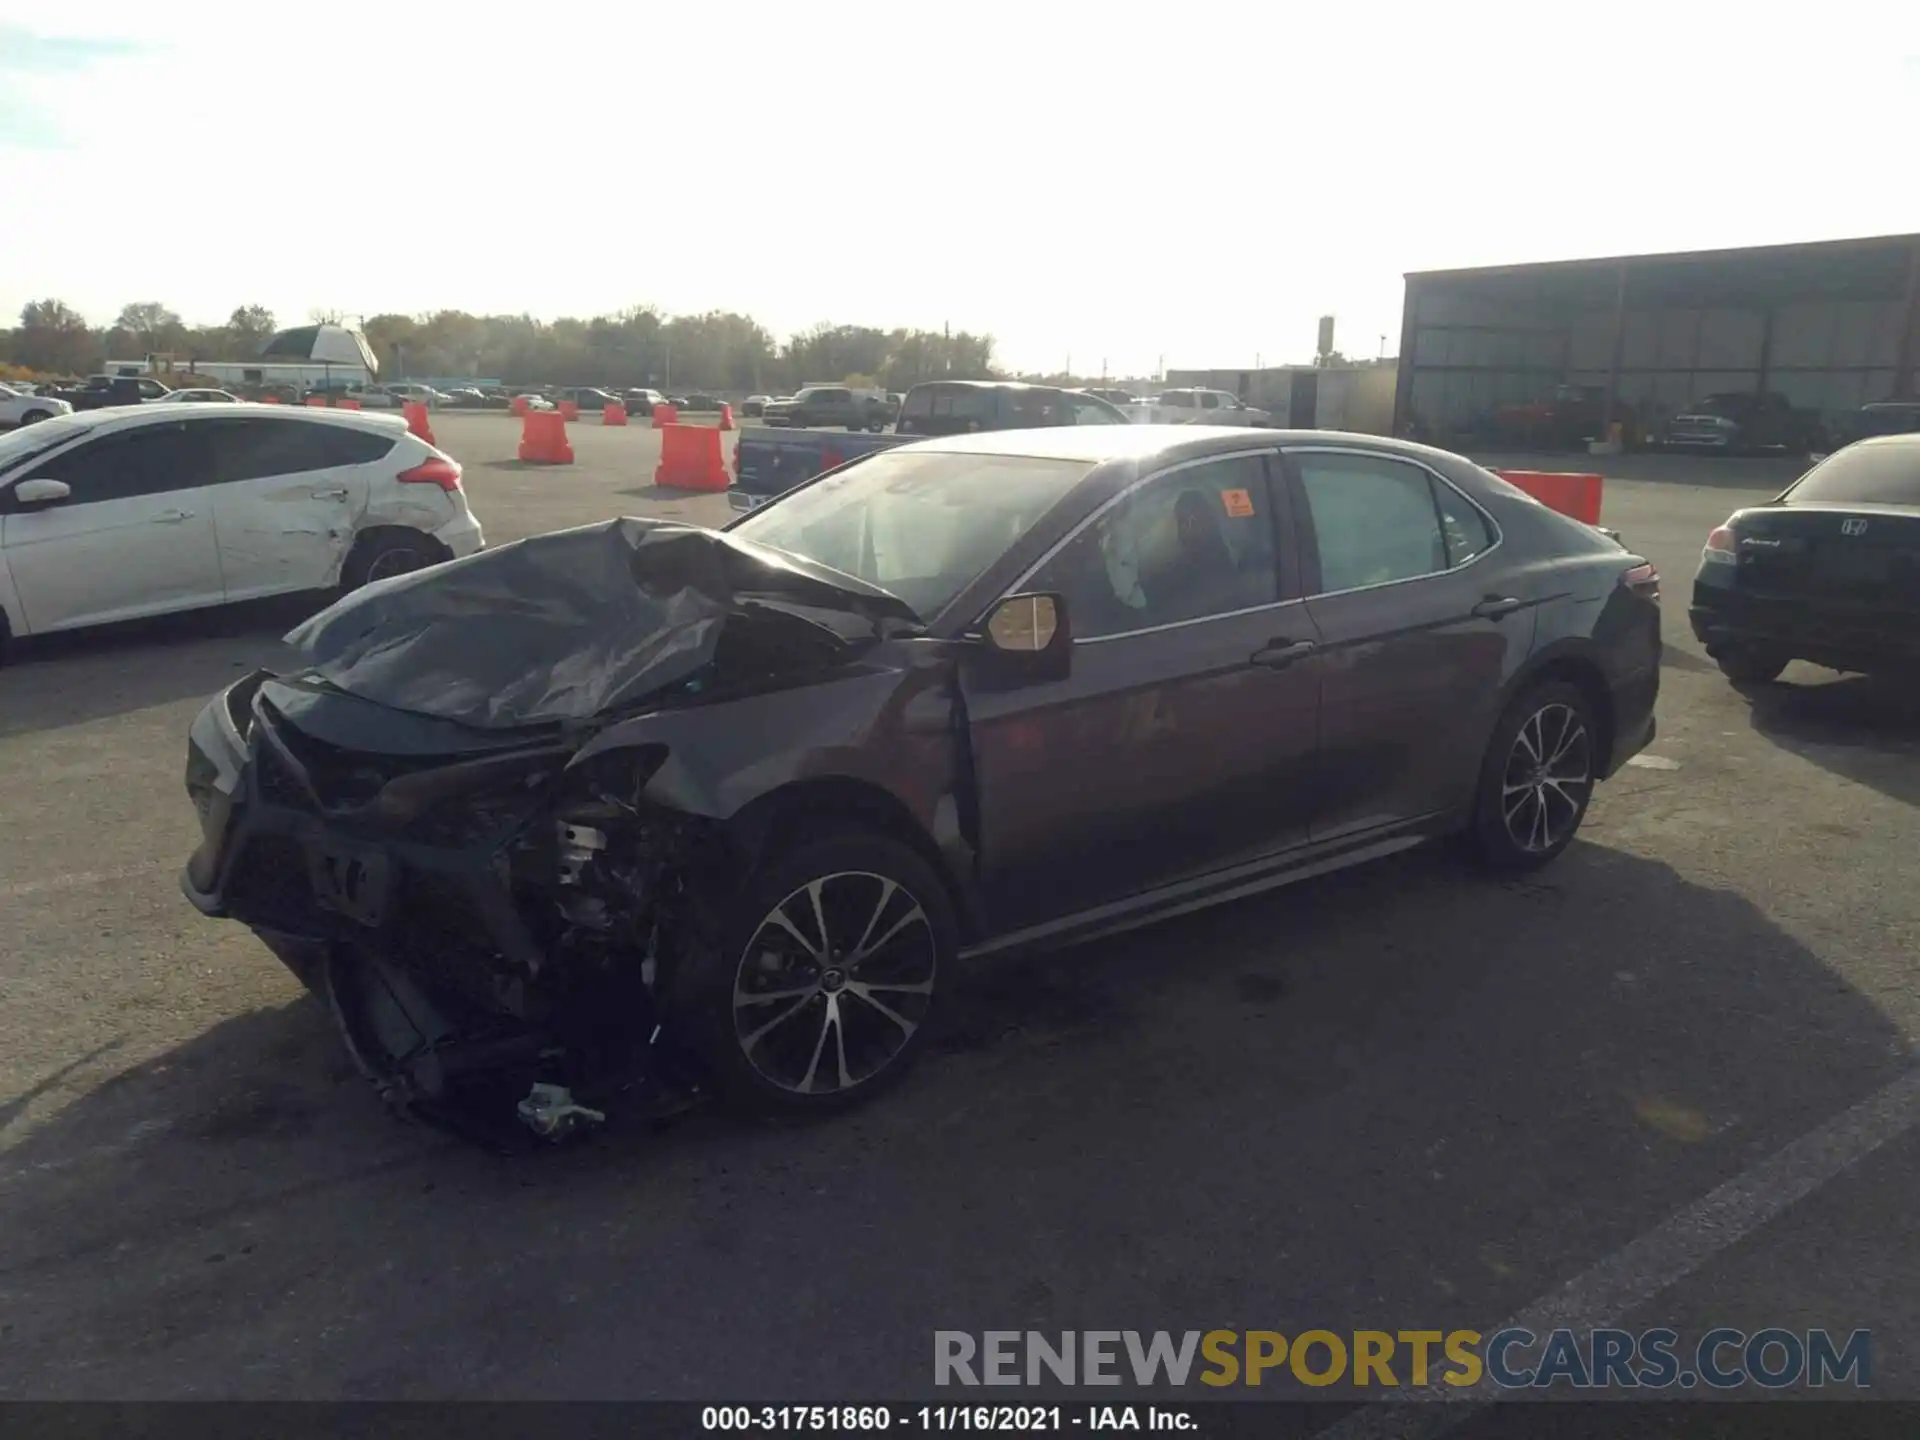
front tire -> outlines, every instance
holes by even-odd
[[[740,1109],[798,1116],[831,1113],[862,1103],[900,1080],[923,1048],[938,997],[958,950],[957,929],[947,892],[933,868],[910,847],[875,830],[852,829],[814,835],[778,849],[730,897],[709,897],[704,935],[683,959],[674,1001],[723,1096]]]
[[[1596,729],[1588,700],[1575,685],[1551,680],[1525,691],[1510,705],[1495,728],[1482,767],[1470,834],[1480,858],[1493,870],[1515,874],[1537,869],[1557,858],[1574,839],[1586,813],[1597,777]]]

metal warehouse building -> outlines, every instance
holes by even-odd
[[[1910,235],[1790,245],[1407,274],[1395,409],[1396,433],[1415,429],[1441,438],[1471,433],[1500,408],[1547,400],[1560,385],[1590,386],[1630,406],[1642,427],[1654,428],[1701,396],[1723,392],[1774,391],[1833,420],[1867,402],[1913,394],[1920,301],[1920,236]]]

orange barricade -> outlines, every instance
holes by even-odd
[[[361,401],[343,398],[336,403],[336,408],[353,411],[358,411],[362,409]]]
[[[523,417],[523,432],[518,451],[518,458],[523,462],[547,464],[569,464],[574,462],[574,453],[567,436],[565,419],[558,411],[528,411]]]
[[[578,419],[579,409],[577,402],[566,400],[559,403],[559,412],[563,419],[570,422]]]
[[[619,402],[608,402],[602,412],[603,426],[612,426],[623,427],[628,424],[628,415],[625,405]]]
[[[305,405],[314,408],[326,408],[328,403],[326,397],[322,395],[308,395],[305,400]]]
[[[731,484],[722,453],[719,431],[711,426],[668,424],[663,428],[661,460],[656,470],[655,483],[658,487],[698,491],[725,491]]]
[[[261,403],[270,404],[282,404],[282,400],[277,396],[270,395],[262,397]]]
[[[403,404],[403,412],[410,431],[417,437],[429,444],[436,444],[435,438],[431,429],[427,405],[423,402],[409,401]]]
[[[730,404],[723,403],[720,408],[717,428],[722,431],[732,431],[736,428]]]
[[[666,404],[657,404],[653,407],[651,424],[653,429],[663,429],[670,425],[677,423],[677,412],[674,406]]]
[[[1599,525],[1604,476],[1592,473],[1498,470],[1494,472],[1548,507],[1590,525]]]
[[[530,413],[530,405],[527,397],[520,395],[515,395],[510,402],[510,414],[523,417]]]

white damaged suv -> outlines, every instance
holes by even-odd
[[[484,535],[467,502],[457,461],[411,434],[399,416],[242,404],[119,407],[55,416],[0,436],[0,640],[296,592],[343,590],[481,550]]]

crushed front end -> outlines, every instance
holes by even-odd
[[[560,727],[490,736],[256,673],[204,708],[190,730],[186,780],[203,832],[181,883],[198,910],[250,925],[328,1005],[358,1066],[398,1108],[492,1144],[533,1133],[553,1139],[600,1122],[612,1107],[655,1114],[685,1107],[698,1091],[691,1066],[673,1054],[657,1005],[662,936],[671,932],[694,879],[721,844],[710,823],[647,805],[640,795],[658,757],[628,749],[572,765],[582,739]]]

